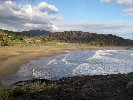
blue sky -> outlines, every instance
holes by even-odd
[[[133,0],[33,0],[35,1],[29,0],[22,0],[16,1],[12,0],[10,1],[0,1],[0,28],[5,29],[9,29],[15,31],[19,31],[33,29],[42,29],[52,31],[57,31],[74,30],[78,30],[91,32],[103,34],[112,34],[124,37],[124,38],[128,38],[133,39],[133,28],[132,30],[133,24]]]
[[[104,22],[119,21],[124,19],[123,12],[122,13],[123,6],[117,4],[113,2],[114,3],[109,4],[103,3],[99,0],[37,0],[39,1],[31,2],[31,4],[35,5],[41,2],[47,2],[49,4],[55,5],[59,10],[59,14],[63,15],[64,19],[64,21],[76,22],[81,21],[79,22],[84,21],[100,21]]]

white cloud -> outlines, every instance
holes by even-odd
[[[25,30],[37,28],[40,29],[46,29],[52,31],[59,29],[53,24],[54,21],[62,19],[62,16],[58,15],[58,9],[53,5],[47,4],[46,2],[42,2],[39,4],[35,6],[29,5],[18,5],[14,2],[10,1],[5,1],[0,2],[0,24],[5,24],[0,27],[1,29],[3,26],[7,26],[11,28],[12,26],[12,29]]]
[[[119,4],[128,5],[132,5],[133,4],[133,0],[117,0],[115,1]]]
[[[53,5],[49,5],[45,2],[41,2],[38,6],[37,9],[38,9],[43,12],[49,12],[53,13],[54,12],[58,12],[58,9]]]
[[[111,0],[101,0],[101,2],[110,3],[113,1]]]
[[[65,31],[65,30],[69,31],[72,30],[76,31],[74,30],[78,31],[76,30],[81,31],[85,31],[93,33],[106,34],[112,34],[120,36],[125,38],[129,38],[133,40],[133,32],[132,34],[133,30],[133,25],[131,25],[124,23],[109,23],[105,22],[107,23],[103,22],[85,22],[87,23],[83,22],[79,22],[81,23],[69,23],[59,24],[56,26],[60,27],[60,31]]]
[[[133,8],[128,8],[131,7],[132,7],[133,3],[133,0],[115,0],[115,2],[121,5],[126,5],[126,8],[124,8],[123,12],[124,10],[124,15],[131,16],[133,16]],[[101,0],[101,2],[110,3],[114,0]]]
[[[128,9],[124,9],[124,13],[128,16],[133,16],[133,8],[126,8]]]
[[[128,5],[132,5],[133,4],[133,0],[115,0],[115,2],[119,3],[117,4]],[[101,2],[110,3],[114,0],[101,0]]]
[[[32,1],[32,2],[36,0],[0,0],[1,1]]]

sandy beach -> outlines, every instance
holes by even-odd
[[[65,53],[67,52],[65,51],[76,50],[91,50],[100,49],[104,50],[103,49],[107,50],[108,48],[108,50],[112,49],[117,50],[133,50],[133,47],[106,47],[90,46],[81,45],[71,44],[59,44],[55,46],[12,46],[4,47],[0,47],[0,79],[7,76],[12,74],[16,72],[18,70],[19,66],[31,60],[36,59],[43,56],[51,56],[56,54]]]

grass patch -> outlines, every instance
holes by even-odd
[[[59,86],[57,84],[51,83],[47,84],[44,82],[45,83],[38,82],[36,83],[34,83],[28,84],[24,86],[14,86],[9,89],[0,89],[0,100],[21,100],[21,98],[24,94],[28,93],[26,94],[33,93],[37,93],[41,91],[48,91],[54,89],[55,89]]]

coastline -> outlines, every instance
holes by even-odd
[[[109,46],[105,47],[91,46],[84,46],[80,45],[82,46],[71,44],[73,45],[67,45],[67,46],[63,44],[64,45],[60,44],[62,45],[58,47],[52,46],[32,46],[34,47],[28,46],[14,46],[4,47],[0,47],[0,79],[1,79],[14,73],[18,70],[19,66],[25,63],[26,63],[31,60],[38,59],[39,57],[50,56],[57,54],[68,53],[65,51],[76,50],[133,50],[133,47],[115,47]]]
[[[18,48],[20,47],[14,47],[16,48],[12,50],[15,52],[10,55],[9,53],[5,56],[4,56],[0,54],[0,79],[7,76],[12,74],[16,72],[18,70],[19,66],[23,64],[28,62],[28,61],[36,59],[40,57],[47,56],[51,56],[56,54],[65,53],[66,50],[60,49],[60,50],[58,49],[46,47],[41,47],[37,49],[37,48],[35,49],[34,47],[30,49],[32,49],[32,50],[28,50],[27,47],[25,48],[26,47],[22,48],[26,50],[21,50],[23,49],[19,50]],[[7,47],[8,49],[12,47]],[[4,49],[5,48],[0,48],[0,49]],[[48,49],[46,50],[43,49]],[[35,50],[33,50],[34,48]]]

